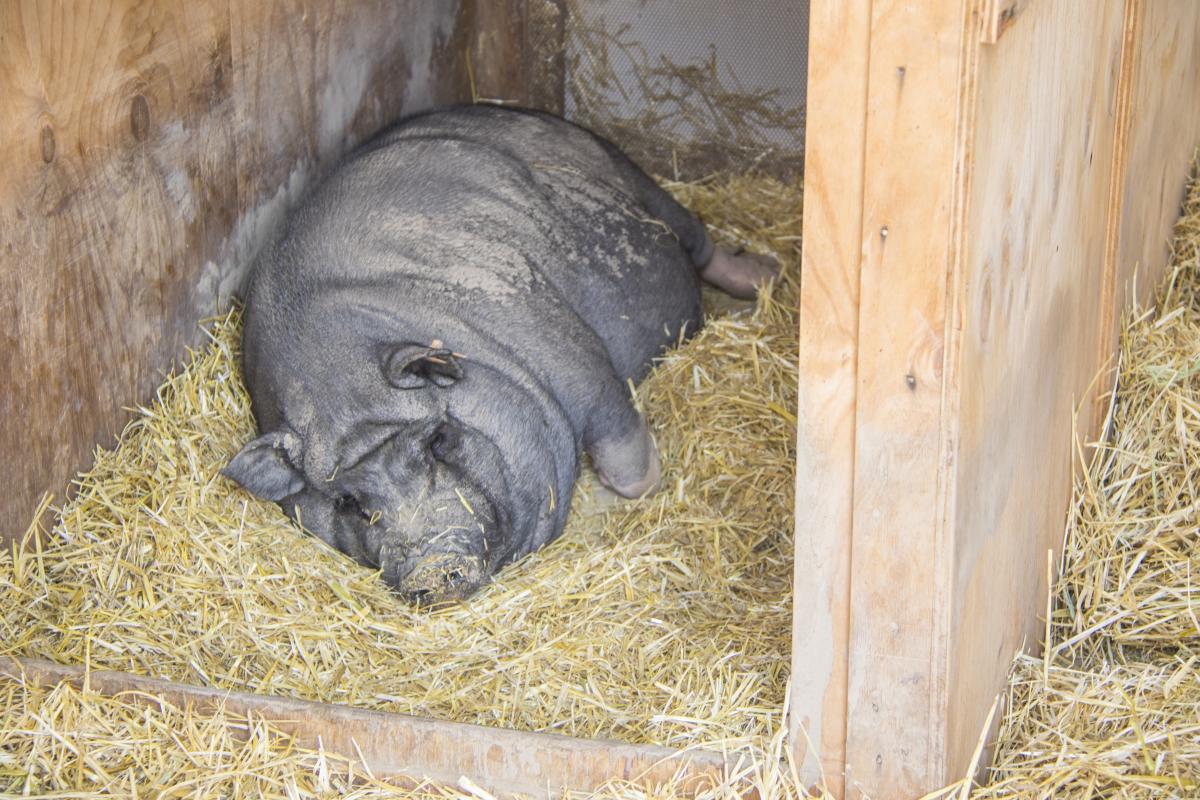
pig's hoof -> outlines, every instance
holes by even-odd
[[[768,283],[779,275],[779,263],[770,256],[746,252],[732,253],[722,248],[717,248],[708,264],[701,268],[699,274],[702,279],[738,299],[754,299],[757,295],[760,287]]]
[[[616,493],[626,498],[639,498],[655,493],[659,488],[661,476],[661,466],[656,447],[650,442],[646,458],[648,462],[642,475],[633,479],[617,480],[605,470],[603,465],[596,463],[596,469],[597,477],[604,486]]]

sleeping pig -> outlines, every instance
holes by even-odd
[[[771,260],[715,249],[702,224],[606,140],[552,115],[492,106],[469,106],[431,112],[402,121],[360,148],[302,202],[255,264],[245,300],[244,371],[260,433],[222,471],[256,496],[279,503],[288,515],[332,546],[374,568],[408,600],[425,604],[466,597],[500,567],[554,540],[563,529],[582,452],[589,453],[600,481],[620,495],[637,498],[658,488],[660,464],[655,446],[631,398],[629,382],[643,379],[656,355],[700,329],[700,278],[746,299],[775,274]]]

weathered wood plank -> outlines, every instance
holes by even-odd
[[[1119,197],[1120,212],[1115,270],[1109,308],[1100,310],[1116,321],[1133,299],[1148,302],[1167,262],[1174,223],[1178,217],[1190,162],[1200,143],[1200,4],[1187,0],[1143,0],[1138,5],[1138,42],[1133,70],[1126,176]],[[1114,324],[1102,345],[1105,359],[1115,350],[1119,326]]]
[[[1016,648],[1038,643],[1047,548],[1058,548],[1070,492],[1072,412],[1078,405],[1083,436],[1096,429],[1096,376],[1114,348],[1118,314],[1135,293],[1142,301],[1162,271],[1188,162],[1200,138],[1200,6],[1175,0],[1110,0],[1080,9],[1063,4],[990,0],[912,4],[875,1],[870,5],[866,132],[860,161],[852,122],[811,116],[801,352],[801,408],[793,710],[796,726],[814,737],[829,774],[844,751],[847,795],[914,796],[962,773]],[[813,18],[813,71],[812,103],[821,103],[823,65],[848,87],[855,87],[856,38],[834,27],[823,29],[820,3]],[[849,560],[848,682],[837,685],[840,657],[839,558]],[[845,219],[861,219],[861,253],[849,259],[830,244],[846,230]],[[845,719],[845,751],[828,733]],[[844,698],[845,709],[820,708],[822,698]],[[854,410],[852,431],[838,432],[847,408]],[[846,88],[846,114],[857,115],[853,88]],[[838,328],[857,319],[856,336]],[[857,309],[841,308],[857,291]],[[843,141],[821,134],[841,130]]]
[[[565,104],[565,70],[566,0],[474,0],[470,5],[474,35],[471,51],[471,74],[474,99],[478,101],[521,105],[561,114]]]
[[[612,779],[625,780],[649,790],[677,778],[684,793],[695,793],[723,779],[728,767],[722,755],[702,750],[676,751],[660,747],[485,727],[262,695],[192,686],[113,671],[85,669],[38,659],[0,658],[0,676],[41,685],[55,685],[65,681],[81,687],[85,680],[92,691],[153,705],[159,699],[175,706],[210,713],[218,709],[241,718],[252,715],[295,737],[299,746],[337,754],[364,767],[379,778],[425,779],[454,786],[463,775],[497,796],[547,798],[560,796],[562,790],[593,791]]]
[[[951,542],[942,525],[943,385],[947,287],[956,170],[958,103],[967,10],[951,0],[917,4],[875,0],[872,8],[864,182],[854,486],[846,760],[848,795],[914,797],[931,788],[943,771],[945,585],[942,580]]]
[[[8,321],[0,348],[0,415],[0,480],[6,488],[0,504],[0,540],[22,533],[39,498],[45,490],[62,491],[70,474],[85,464],[93,445],[110,442],[126,417],[121,408],[146,397],[161,378],[160,371],[194,337],[199,311],[212,305],[198,279],[204,260],[221,247],[236,206],[229,22],[225,3],[209,0],[186,3],[113,0],[83,4],[32,1],[0,3],[0,295],[0,313]]]
[[[1085,399],[1098,369],[1104,316],[1095,313],[1102,300],[1110,188],[1120,169],[1118,154],[1123,53],[1127,51],[1125,3],[1113,0],[1089,5],[1087,15],[1064,3],[1033,3],[996,46],[980,50],[967,227],[958,301],[964,323],[956,367],[955,460],[947,475],[953,494],[947,525],[954,537],[954,568],[946,577],[951,605],[951,636],[944,656],[948,661],[947,765],[952,774],[965,768],[982,723],[1019,647],[1035,648],[1040,638],[1039,614],[1044,607],[1046,549],[1059,550],[1071,490],[1072,412]],[[1090,429],[1090,404],[1082,403],[1080,430]]]
[[[1027,9],[1034,0],[982,0],[982,6],[980,14],[981,26],[980,41],[985,44],[996,44],[1007,29],[1015,23],[1018,16]]]
[[[859,275],[862,250],[862,197],[869,49],[870,3],[866,1],[816,0],[810,4],[810,38],[804,217],[807,222],[802,254],[798,434],[796,489],[796,540],[791,709],[792,738],[804,779],[811,783],[823,778],[832,792],[841,793],[844,783],[850,588],[849,580],[854,471],[855,401],[859,319]]]

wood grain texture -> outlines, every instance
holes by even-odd
[[[472,26],[476,33],[471,48],[473,88],[477,101],[520,105],[561,114],[564,108],[566,69],[565,60],[566,0],[477,0],[469,5],[473,19]]]
[[[726,774],[727,765],[722,755],[697,749],[683,753],[660,747],[493,728],[327,704],[193,686],[113,671],[91,671],[38,659],[20,659],[0,657],[0,676],[51,687],[67,681],[78,687],[86,684],[93,692],[151,706],[160,701],[206,714],[219,710],[234,716],[258,718],[295,737],[298,746],[340,755],[379,778],[396,779],[402,785],[416,785],[422,777],[452,787],[464,776],[498,797],[558,798],[565,788],[590,793],[612,779],[623,779],[648,791],[677,777],[686,796],[711,786]]]
[[[811,783],[824,778],[829,789],[839,795],[844,789],[852,508],[854,493],[854,428],[859,308],[859,275],[862,252],[862,200],[870,24],[869,1],[812,0],[809,21],[810,37],[804,217],[807,221],[802,254],[799,386],[795,569],[791,712],[792,737],[804,781]]]
[[[38,499],[46,489],[61,493],[68,476],[85,463],[94,444],[110,442],[124,419],[122,407],[143,399],[161,379],[160,371],[194,336],[196,281],[203,255],[219,247],[236,205],[233,123],[229,84],[229,28],[224,3],[96,2],[87,4],[12,2],[0,4],[0,305],[0,312],[10,323],[0,347],[0,415],[0,477],[6,488],[0,507],[0,533],[4,539],[23,533]]]
[[[950,577],[953,615],[949,651],[947,762],[952,775],[965,767],[985,716],[1018,649],[1037,646],[1046,589],[1045,554],[1051,547],[1058,553],[1071,489],[1072,413],[1080,403],[1080,430],[1091,429],[1090,404],[1084,402],[1097,371],[1105,316],[1096,313],[1103,297],[1106,231],[1118,136],[1122,55],[1126,47],[1124,2],[1092,4],[1086,16],[1063,4],[1035,3],[997,46],[980,52],[966,251],[961,267],[964,328],[955,379],[958,400],[953,491],[954,570]]]
[[[1092,405],[1088,419],[1093,420],[1093,425],[1083,431],[1091,441],[1094,427],[1104,424],[1107,401],[1112,395],[1103,386],[1116,373],[1107,368],[1109,357],[1115,353],[1116,333],[1125,304],[1118,306],[1115,300],[1116,287],[1121,277],[1119,266],[1119,248],[1127,172],[1129,136],[1132,124],[1132,98],[1134,87],[1134,73],[1141,42],[1142,0],[1124,0],[1123,37],[1113,115],[1113,142],[1105,227],[1105,235],[1099,315],[1101,322],[1096,344],[1098,351],[1096,355],[1097,370],[1108,375],[1098,375],[1095,386],[1089,388],[1088,399]]]
[[[22,534],[43,491],[61,494],[69,475],[85,465],[95,444],[109,445],[127,417],[122,408],[146,400],[166,366],[200,335],[195,324],[237,288],[250,258],[303,187],[349,147],[404,111],[469,97],[464,58],[472,35],[457,0],[352,3],[204,0],[183,4],[165,0],[100,0],[85,4],[13,0],[0,6],[0,311],[13,321],[0,344],[0,411],[8,422],[0,433],[0,477],[8,488],[0,507],[0,540]]]
[[[811,119],[801,342],[801,406],[793,711],[796,728],[821,731],[814,743],[828,775],[844,752],[847,796],[914,797],[962,774],[1015,650],[1039,641],[1047,548],[1059,548],[1070,491],[1072,412],[1078,406],[1082,434],[1096,430],[1097,375],[1113,350],[1118,314],[1135,291],[1142,301],[1162,270],[1189,160],[1200,139],[1200,5],[1172,0],[1110,0],[1087,7],[1043,2],[906,3],[877,0],[870,4],[864,156],[854,159],[858,38],[826,21],[851,9],[814,10],[812,51],[843,85],[845,120]],[[849,618],[846,651],[838,639],[845,626],[838,572],[849,563]],[[835,245],[854,224],[860,227],[859,253],[850,257]],[[814,65],[814,103],[828,86]],[[843,752],[829,733],[845,724]],[[849,651],[845,686],[836,667]],[[854,413],[851,431],[841,428],[848,408]],[[849,319],[858,320],[855,336],[843,330]]]
[[[982,0],[980,15],[981,24],[980,35],[980,42],[987,44],[993,44],[997,43],[1006,30],[1015,24],[1019,15],[1025,11],[1034,0]]]

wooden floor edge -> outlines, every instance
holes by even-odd
[[[499,797],[551,798],[568,791],[593,792],[612,780],[626,781],[650,789],[676,780],[688,795],[725,783],[732,769],[723,754],[703,749],[675,750],[669,748],[488,727],[310,701],[201,687],[110,670],[91,670],[34,658],[8,656],[0,659],[0,677],[43,686],[67,682],[110,697],[128,692],[128,699],[151,705],[158,701],[204,713],[220,709],[238,716],[262,718],[294,738],[299,746],[334,753],[365,767],[376,777],[419,779],[455,786],[463,776]],[[743,795],[754,794],[748,784]]]

